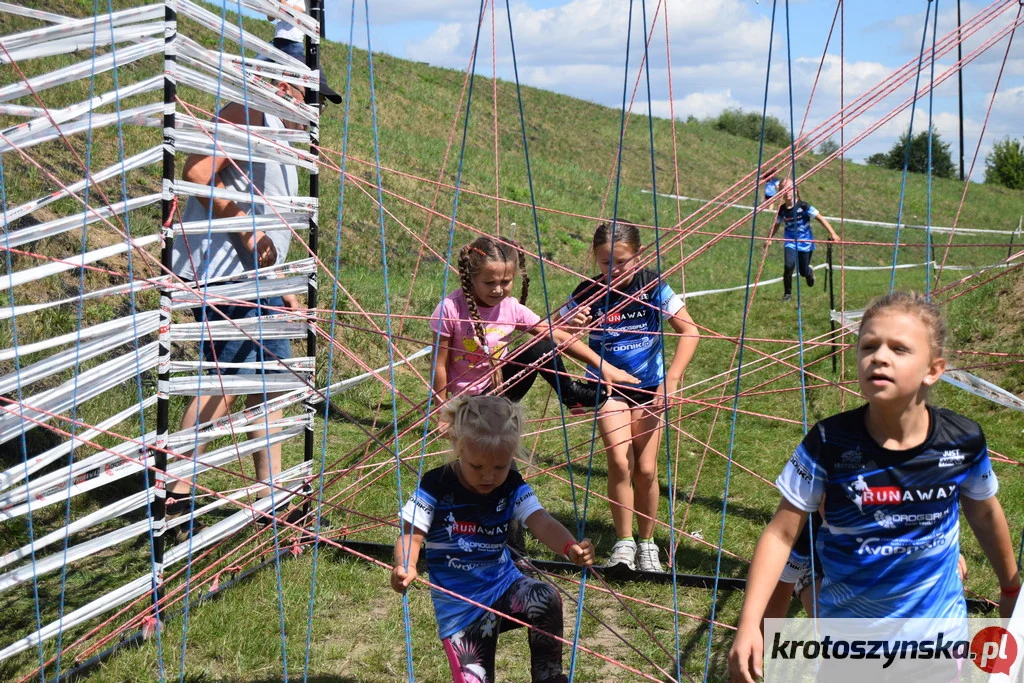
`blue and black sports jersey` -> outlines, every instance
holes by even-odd
[[[423,477],[417,490],[402,509],[402,520],[425,532],[425,556],[429,578],[432,583],[484,605],[491,605],[522,575],[512,562],[506,543],[510,520],[517,519],[523,521],[542,507],[532,489],[516,471],[510,471],[504,483],[488,494],[482,495],[469,490],[460,483],[453,465],[449,464],[429,471]],[[486,610],[432,588],[432,598],[441,640],[450,637],[470,625],[484,614]]]
[[[607,296],[607,283],[600,278],[583,280],[575,290],[566,306],[562,310],[563,316],[580,305],[589,304],[595,330],[589,334],[589,347],[613,366],[631,374],[640,380],[639,387],[656,387],[665,379],[662,337],[662,312],[673,315],[684,307],[684,302],[663,279],[658,285],[658,274],[649,270],[641,270],[636,273],[631,283],[614,290]],[[588,365],[587,377],[600,378],[597,368]],[[627,302],[620,310],[618,306]]]
[[[781,206],[778,211],[776,219],[776,225],[784,225],[785,248],[806,252],[815,250],[810,220],[820,213],[812,206],[800,200],[790,207]]]
[[[929,407],[930,431],[923,445],[902,452],[885,449],[876,444],[865,428],[866,406],[830,417],[813,426],[796,450],[776,482],[785,499],[807,513],[818,509],[824,495],[824,523],[815,540],[825,577],[819,599],[822,618],[966,618],[963,588],[957,571],[959,552],[959,495],[979,500],[994,496],[998,488],[980,425],[949,410]]]

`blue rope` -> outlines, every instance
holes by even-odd
[[[661,292],[663,287],[659,222],[658,217],[658,196],[651,92],[649,44],[647,27],[646,0],[641,0],[645,58],[644,62],[647,91],[648,115],[648,128],[650,144],[651,178],[651,193],[653,209],[657,283],[657,291]],[[666,458],[666,472],[668,487],[668,497],[670,552],[675,550],[675,488],[672,472],[671,431],[668,427],[668,419],[669,413],[667,387],[663,381],[663,402],[664,438]],[[682,664],[680,660],[679,607],[678,602],[678,567],[673,554],[669,557],[672,576],[673,614],[676,680],[682,680]],[[659,329],[658,338],[663,350],[661,354],[665,357],[665,337],[663,323]]]
[[[726,519],[737,424],[739,414],[738,407],[742,377],[746,332],[752,288],[754,249],[760,192],[759,184],[762,172],[769,87],[770,81],[776,12],[778,0],[773,0],[765,81],[765,91],[762,109],[762,124],[759,145],[757,172],[754,182],[753,212],[752,213],[746,287],[744,297],[744,304],[739,343],[737,370],[733,400],[728,453],[722,503],[720,525],[709,623],[703,680],[707,682],[712,658],[712,645],[721,570]]]
[[[932,218],[933,148],[934,133],[933,116],[933,107],[935,84],[936,43],[937,35],[937,22],[939,10],[938,0],[935,0],[935,8],[932,31],[933,38],[930,71],[930,80],[928,110],[929,123],[928,132],[928,154],[926,212],[926,239],[925,260],[926,264],[925,293],[926,298],[930,299],[931,294],[932,250]]]
[[[535,241],[537,248],[539,270],[544,301],[544,319],[548,325],[548,338],[553,348],[559,347],[553,334],[551,299],[546,278],[545,261],[539,227],[539,220],[529,152],[529,145],[525,120],[525,113],[518,70],[517,55],[515,46],[510,3],[506,0],[506,14],[509,26],[509,34],[517,96],[517,102],[530,202]],[[566,418],[561,387],[563,381],[572,382],[570,378],[563,379],[560,374],[555,373],[555,389],[558,399],[559,418],[562,426],[563,447],[567,462],[567,472],[573,509],[574,523],[578,531],[577,539],[582,539],[583,527],[580,520],[568,439]],[[589,490],[589,475],[587,488]]]
[[[30,558],[33,569],[32,585],[34,613],[37,631],[42,630],[42,621],[39,595],[38,576],[35,570],[36,562],[34,527],[32,508],[32,496],[28,496],[26,500]],[[14,372],[17,379],[16,391],[20,421],[19,439],[25,474],[24,478],[27,487],[29,480],[24,396],[20,378],[21,362],[20,355],[16,352],[14,356]],[[2,231],[5,246],[4,250],[8,275],[14,273],[9,240],[9,229],[7,217],[8,208],[3,155],[0,153],[0,212],[3,216],[5,227]],[[12,347],[18,349],[18,329],[13,281],[9,280],[9,296],[11,315]],[[45,661],[43,643],[40,639],[37,645],[41,681],[45,681]]]
[[[904,161],[896,224],[890,284],[890,293],[895,290],[896,271],[904,205],[909,168],[909,158],[913,134],[913,126],[916,109],[921,72],[928,30],[928,22],[932,6],[932,0],[927,0],[927,5],[916,76],[911,107],[910,123],[908,128],[904,154]]]
[[[68,454],[68,474],[65,486],[67,493],[64,508],[64,524],[65,530],[70,525],[73,472],[78,413],[78,400],[77,396],[80,364],[81,334],[83,318],[84,300],[80,297],[77,302],[76,311],[76,321],[75,360],[72,373],[72,407],[70,415],[70,432],[71,448]],[[91,191],[90,183],[93,143],[93,132],[92,124],[94,108],[90,107],[86,118],[89,124],[86,133],[86,144],[84,164],[85,184],[83,195],[82,229],[80,241],[80,249],[83,259],[88,249],[89,204]],[[70,543],[70,534],[66,533],[62,544],[62,562],[58,603],[58,628],[56,644],[55,678],[60,676],[61,667],[67,571],[67,553]],[[91,52],[93,67],[90,74],[88,94],[89,101],[95,96],[96,65],[98,32],[94,28]],[[84,294],[86,268],[81,268],[79,275],[79,292]],[[94,0],[94,16],[100,16],[99,0]],[[116,79],[116,60],[112,69]],[[114,87],[116,92],[117,85],[115,80]],[[111,23],[111,34],[114,29]]]
[[[798,197],[796,177],[795,140],[795,128],[793,98],[791,45],[790,32],[789,0],[785,1],[786,38],[788,89],[790,117],[790,133],[791,141],[790,146],[791,168],[793,182],[794,208]],[[804,341],[802,318],[801,291],[802,291],[799,275],[796,279],[798,341],[799,373],[801,392],[802,420],[804,432],[808,429],[807,408],[807,396],[805,370]]]
[[[318,484],[312,562],[312,569],[303,672],[303,683],[308,682],[316,584],[318,568],[323,495],[331,395],[331,388],[333,375],[334,344],[328,344],[328,353],[326,387],[324,401],[322,441],[318,477]],[[353,0],[351,7],[349,44],[344,106],[341,165],[339,185],[339,200],[336,223],[336,236],[334,260],[331,313],[330,339],[335,339],[339,285],[339,277],[347,159],[347,151],[349,135],[352,71],[354,51],[354,31],[356,2]],[[324,65],[321,59],[321,70]]]
[[[624,136],[627,107],[627,94],[629,74],[629,56],[632,28],[633,0],[630,0],[627,28],[624,66],[623,93],[617,154],[611,237],[609,246],[610,252],[614,254],[616,232],[614,228],[617,221],[621,184],[621,173],[624,143]],[[581,576],[570,664],[569,681],[573,681],[575,673],[588,573],[585,567]],[[583,536],[586,527],[593,459],[597,436],[597,420],[596,416],[598,396],[595,400],[595,416],[592,423],[590,452],[588,456],[587,477],[584,496],[583,513],[579,536]],[[612,270],[610,266],[605,282],[605,309],[609,309],[612,289]],[[602,343],[599,358],[598,376],[601,376],[605,359],[606,346]],[[603,331],[607,328],[607,322],[603,319],[600,324]]]
[[[392,316],[390,306],[390,294],[383,198],[379,135],[375,91],[375,84],[370,27],[369,0],[364,0],[371,112],[374,149],[378,211],[382,257],[386,333],[388,345],[389,375],[389,386],[391,394],[392,429],[396,467],[396,480],[399,510],[405,500],[402,493],[401,470],[402,465],[398,439],[397,396],[395,386],[394,353],[395,348],[392,330]],[[411,623],[408,602],[408,596],[406,592],[403,596],[407,675],[410,683],[414,682],[412,652]]]
[[[195,422],[193,426],[194,447],[192,451],[192,470],[190,478],[190,497],[183,616],[179,683],[184,683],[187,639],[188,630],[190,622],[192,559],[193,550],[195,498],[196,493],[195,484],[198,474],[198,460],[200,413],[197,403]],[[219,113],[221,108],[223,79],[218,77],[215,92],[212,150],[211,161],[214,167],[217,162],[220,121]],[[201,291],[201,329],[204,333],[208,328],[208,286],[207,277],[199,282],[199,273],[193,273]],[[223,65],[227,5],[222,3],[221,26],[218,43],[219,74]],[[206,241],[211,241],[215,185],[211,183],[208,200]],[[198,359],[198,385],[197,398],[201,393],[204,375],[205,353],[200,353]],[[208,273],[211,256],[210,249],[204,252],[202,273]],[[213,343],[211,338],[207,343]]]
[[[137,321],[137,303],[134,289],[129,289],[129,308],[132,321],[133,335],[132,344],[136,362],[136,388],[139,411],[141,451],[144,463],[147,459],[146,428],[145,411],[143,407],[144,394],[139,366],[141,362]],[[84,300],[78,299],[77,322],[76,357],[74,369],[73,399],[75,404],[72,414],[71,432],[72,448],[69,458],[69,463],[73,462],[74,440],[77,429],[77,397],[79,358]],[[58,626],[57,657],[54,676],[59,676],[62,651],[64,604],[67,568],[66,556],[70,537],[65,535],[63,549],[65,560],[62,566]],[[121,194],[124,201],[128,201],[127,172],[124,166],[125,151],[120,97],[114,101],[119,160],[121,165]],[[111,24],[112,83],[115,92],[119,90],[119,73],[116,59],[117,49]],[[160,680],[164,680],[165,672],[161,634],[158,629],[156,634],[158,668]],[[85,168],[87,181],[90,173],[93,137],[91,125],[87,128],[87,138]],[[129,245],[132,239],[130,213],[126,207],[123,215],[126,239]],[[65,511],[65,527],[70,523],[71,473],[69,468],[68,489]],[[134,265],[133,250],[129,249],[127,253],[129,282],[134,282]],[[87,215],[83,213],[82,249],[84,254],[87,247]],[[85,268],[81,270],[79,282],[80,291],[85,292]],[[91,99],[95,91],[95,73],[91,73],[89,94]],[[144,468],[144,489],[149,490],[149,468]],[[96,32],[94,32],[92,58],[95,63],[96,56]],[[88,205],[89,186],[87,182],[84,195],[86,205]],[[112,2],[107,0],[107,13],[113,13]],[[91,124],[93,109],[89,109],[88,119]],[[98,0],[94,6],[94,15],[98,13]],[[150,547],[152,565],[154,559],[151,542]],[[153,531],[151,526],[148,533],[152,538]]]
[[[274,543],[274,561],[279,618],[283,671],[283,680],[287,683],[288,679],[287,644],[284,608],[284,601],[280,561],[280,534],[277,516],[277,505],[275,497],[282,494],[276,491],[273,463],[270,454],[270,411],[264,411],[263,420],[266,436],[266,455],[269,475],[268,479],[271,503],[270,518]],[[268,399],[265,367],[266,353],[263,344],[263,330],[262,326],[263,306],[260,290],[260,278],[255,276],[258,352],[258,357],[261,367],[260,374],[262,389],[261,393],[264,404]],[[250,181],[254,178],[254,165],[252,151],[252,134],[249,118],[250,113],[248,91],[248,79],[243,79],[242,87],[243,95],[243,103],[246,113],[247,159]],[[240,32],[239,53],[244,55],[246,47],[241,0],[236,0],[236,8],[237,26]],[[254,247],[256,245],[255,204],[256,200],[254,183],[248,184],[252,206]],[[254,252],[254,268],[259,266]],[[247,68],[243,65],[243,75]]]

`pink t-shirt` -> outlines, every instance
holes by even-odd
[[[448,376],[447,391],[451,394],[466,393],[471,395],[482,393],[490,384],[491,366],[476,337],[464,293],[459,289],[440,302],[432,315],[430,326],[432,331],[448,339]],[[531,328],[540,321],[540,317],[513,297],[507,297],[497,306],[491,308],[478,306],[477,310],[484,327],[485,337],[491,356],[495,358],[503,358],[509,339],[513,333]]]

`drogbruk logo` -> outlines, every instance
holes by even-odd
[[[1011,676],[1011,669],[1017,660],[1018,648],[1016,638],[1011,632],[1000,626],[989,626],[978,631],[972,639],[969,653],[969,657],[978,668],[988,674],[1000,673]]]

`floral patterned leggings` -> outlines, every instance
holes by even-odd
[[[543,633],[533,629],[529,629],[528,638],[531,655],[531,678],[534,683],[560,683],[568,681],[562,672],[562,643],[546,634],[563,636],[562,600],[556,589],[550,585],[527,577],[521,577],[491,606],[495,611],[512,616],[540,629]],[[516,628],[520,625],[487,611],[482,617],[458,633],[442,641],[451,667],[454,683],[494,683],[495,655],[499,633]]]

